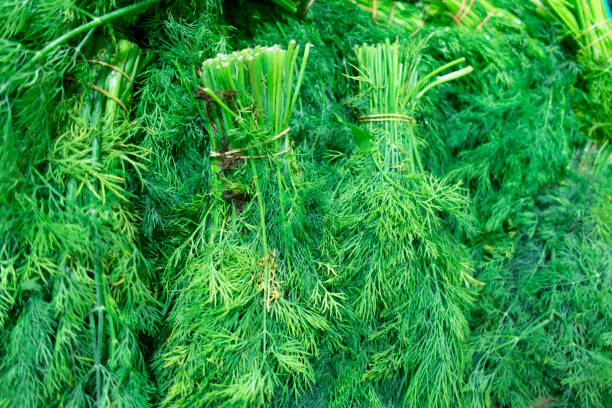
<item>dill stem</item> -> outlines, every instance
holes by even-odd
[[[30,61],[28,65],[36,63],[56,47],[61,44],[86,31],[99,26],[109,21],[129,14],[142,8],[147,7],[159,1],[160,0],[146,0],[135,4],[133,4],[106,14],[100,17],[95,17],[94,19],[87,23],[77,27],[52,41],[43,48],[35,53],[34,57]]]
[[[97,316],[95,323],[96,339],[94,349],[94,359],[96,402],[98,408],[102,406],[102,356],[104,351],[105,313],[104,304],[103,287],[102,242],[98,230],[93,230],[95,246],[93,263],[96,301],[95,309]],[[85,108],[90,111],[88,115],[90,125],[97,128],[92,143],[92,166],[96,166],[101,160],[103,127],[112,127],[118,113],[116,101],[108,100],[103,103],[97,103],[105,96],[95,93],[93,98]],[[105,86],[112,97],[119,98],[123,87],[123,78],[116,71],[112,71],[104,80]],[[134,61],[128,61],[131,49],[130,42],[122,40],[119,44],[116,57],[113,65],[125,67]],[[111,334],[111,345],[110,356],[115,352],[116,335],[113,324],[109,322]],[[98,213],[96,209],[92,209],[91,215],[92,229],[98,220]],[[103,106],[104,114],[102,118],[100,114],[91,114],[91,110],[95,110],[97,106]],[[138,52],[132,57],[139,58]],[[104,205],[104,197],[102,197],[102,205]]]
[[[492,350],[498,350],[511,345],[514,345],[525,338],[532,333],[545,326],[552,320],[548,318],[534,326],[525,330],[525,331],[496,347]]]
[[[96,293],[97,323],[96,344],[94,359],[96,383],[96,404],[98,408],[102,406],[101,396],[102,392],[101,361],[103,349],[104,333],[104,314],[102,290],[102,268],[99,250],[96,250],[94,262],[94,269]],[[97,237],[96,241],[97,247],[101,243]]]
[[[292,246],[288,245],[287,236],[287,232],[288,224],[287,226],[286,207],[284,194],[285,190],[283,181],[282,172],[279,165],[277,168],[277,177],[278,191],[280,207],[280,211],[282,226],[284,250],[292,249]],[[284,160],[286,169],[288,165],[286,157]]]
[[[288,126],[289,121],[291,112],[292,112],[298,97],[302,82],[304,77],[306,66],[308,59],[309,55],[309,51],[312,45],[308,42],[305,47],[301,65],[300,70],[294,91],[294,94],[286,114],[286,119],[285,127]]]
[[[95,247],[93,263],[96,301],[95,309],[97,313],[97,319],[95,319],[95,324],[96,340],[94,346],[94,364],[96,388],[96,406],[101,407],[102,382],[101,371],[101,364],[103,348],[104,334],[104,314],[102,288],[102,265],[100,249],[101,243],[98,232],[94,230],[94,237]],[[98,131],[92,142],[92,166],[96,166],[100,159],[101,139],[101,132]],[[97,210],[93,209],[91,215],[91,223],[93,228],[97,221],[98,217]]]
[[[96,401],[96,406],[101,407],[102,382],[101,371],[101,363],[103,350],[104,332],[104,314],[102,288],[102,265],[100,249],[101,243],[98,233],[94,228],[93,232],[95,245],[93,264],[96,302],[95,309],[97,316],[95,320],[95,331],[94,358]],[[100,160],[101,140],[101,132],[97,132],[92,142],[92,167],[96,166]],[[91,216],[91,224],[93,229],[98,219],[98,214],[96,209],[92,209]]]
[[[292,2],[288,0],[273,0],[276,4],[287,11],[292,14],[296,14],[297,12],[297,6]]]
[[[264,294],[263,317],[263,354],[266,355],[267,341],[267,310],[269,298],[269,277],[268,250],[266,228],[264,203],[260,187],[259,178],[254,160],[250,160],[255,186],[260,218],[260,225],[261,229],[264,253]]]
[[[216,207],[220,202],[222,194],[222,188],[221,183],[217,174],[216,164],[218,163],[218,160],[211,158],[211,163],[210,167],[211,175],[211,180],[213,203],[209,212],[212,218],[209,239],[209,244],[214,245],[217,228],[219,221],[219,212],[212,210],[212,207]],[[195,99],[182,69],[177,61],[173,61],[179,75],[181,81],[186,90],[191,102],[195,107],[200,117],[205,124],[208,120],[207,117],[203,111],[199,102]],[[217,151],[217,144],[213,132],[209,132],[209,139],[210,149],[213,151]],[[216,103],[222,102],[217,97]],[[216,96],[213,91],[211,93],[215,98]],[[231,113],[235,115],[230,109],[226,107]],[[221,122],[218,126],[222,126]]]

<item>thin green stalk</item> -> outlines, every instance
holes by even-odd
[[[520,341],[528,336],[532,333],[545,326],[550,323],[551,319],[546,319],[534,326],[525,330],[525,331],[509,340],[499,345],[490,351],[495,351],[511,345],[516,345]]]
[[[96,339],[94,345],[94,360],[95,382],[96,404],[98,408],[102,406],[102,358],[104,338],[104,309],[102,279],[102,263],[100,250],[102,243],[97,231],[93,231],[95,244],[95,249],[93,263],[94,275],[96,304],[94,309],[97,315],[95,322]],[[100,153],[102,141],[100,132],[97,132],[92,142],[92,167],[96,167],[100,160]],[[92,228],[97,222],[98,216],[97,212],[94,208],[91,213],[91,222]]]
[[[417,95],[417,99],[421,98],[427,91],[436,86],[441,84],[452,80],[457,79],[470,73],[474,70],[472,66],[469,66],[442,76],[438,77],[436,80],[429,84]]]
[[[408,96],[412,96],[413,93],[417,91],[430,79],[439,73],[449,68],[465,61],[465,57],[461,57],[442,66],[437,68],[423,77],[421,80],[419,80],[412,90],[410,90]]]
[[[308,59],[310,47],[313,45],[307,43],[305,47],[304,54],[302,61],[302,63],[298,77],[292,100],[288,112],[292,112],[298,97],[300,89],[304,75],[306,67],[306,63]],[[290,116],[286,114],[286,123],[284,124],[285,128],[288,124]]]
[[[52,50],[59,45],[67,41],[84,32],[120,17],[130,14],[138,10],[149,6],[161,0],[146,0],[125,7],[106,14],[100,17],[95,17],[92,21],[77,27],[54,40],[40,50],[36,52],[34,56],[28,65],[34,64],[49,53]]]
[[[103,269],[101,248],[103,247],[102,241],[98,231],[94,230],[95,249],[93,262],[96,304],[94,309],[97,313],[96,328],[96,339],[94,351],[94,360],[96,399],[96,406],[101,407],[103,403],[102,398],[102,360],[104,351],[105,335],[105,315]],[[112,127],[117,117],[117,103],[96,92],[90,103],[85,107],[85,111],[97,110],[101,107],[104,107],[103,117],[98,113],[88,115],[91,126],[98,128],[92,142],[92,166],[96,167],[101,160],[102,139],[103,127]],[[107,92],[116,98],[120,97],[124,80],[119,73],[112,71],[107,76],[104,81]],[[124,68],[133,62],[127,61],[133,46],[127,41],[121,40],[118,45],[117,54],[112,64]],[[92,226],[96,224],[99,215],[94,208],[91,213]],[[111,341],[111,351],[114,350],[116,340],[114,330],[112,326]],[[138,58],[138,52],[131,57]]]
[[[97,328],[94,356],[94,365],[96,381],[96,407],[102,407],[102,375],[101,371],[102,365],[102,358],[104,339],[104,315],[102,279],[102,268],[101,255],[98,249],[94,255],[94,271],[96,292]],[[96,246],[100,248],[101,244],[99,237],[96,237]],[[97,214],[92,216],[92,222],[96,223]]]
[[[263,353],[265,356],[267,345],[267,322],[269,291],[269,275],[268,254],[267,235],[266,231],[265,210],[256,165],[254,160],[250,160],[257,197],[260,220],[260,224],[264,253],[264,291],[263,314]]]
[[[279,194],[280,212],[281,216],[281,220],[283,227],[283,240],[286,244],[287,225],[286,212],[286,207],[284,194],[285,190],[285,186],[283,182],[282,172],[280,167],[277,167],[276,171],[277,177],[277,181]]]
[[[216,207],[216,203],[220,202],[222,194],[222,187],[217,173],[216,164],[218,161],[211,159],[211,165],[210,167],[211,175],[212,195],[214,204],[209,211],[212,217],[209,239],[209,244],[214,245],[214,238],[217,232],[217,227],[219,223],[219,215],[218,211],[214,211],[212,207]],[[202,109],[200,103],[195,99],[182,70],[178,62],[173,61],[179,75],[181,81],[185,88],[191,102],[195,107],[204,123],[208,120]],[[213,133],[209,131],[209,141],[210,147],[213,151],[217,151],[217,144]],[[226,106],[227,110],[232,111]]]
[[[94,309],[97,315],[95,323],[96,340],[94,344],[94,359],[96,406],[101,407],[102,399],[102,375],[101,371],[104,336],[104,312],[102,288],[102,263],[100,249],[102,245],[100,238],[97,231],[93,231],[94,235],[95,249],[93,262],[95,289],[96,304]],[[92,166],[95,167],[100,160],[101,140],[101,135],[98,131],[92,142]],[[94,208],[91,213],[91,221],[92,227],[96,224],[98,217],[97,211]]]
[[[231,116],[235,119],[239,118],[239,115],[237,114],[228,107],[211,89],[207,88],[206,87],[203,91],[208,95],[224,110]]]
[[[295,2],[288,0],[271,0],[279,6],[284,9],[290,13],[295,14],[297,13],[297,7],[296,2]]]
[[[77,27],[70,31],[62,35],[49,43],[41,49],[35,52],[32,58],[19,69],[25,71],[29,69],[46,56],[58,46],[83,33],[88,32],[84,39],[77,47],[77,51],[82,47],[84,42],[91,34],[95,28],[110,21],[130,14],[141,9],[151,5],[161,0],[146,0],[125,7],[106,14],[100,17],[95,17],[92,21]],[[11,81],[6,81],[0,90],[1,95],[11,86]]]

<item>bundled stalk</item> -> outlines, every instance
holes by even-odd
[[[197,106],[206,128],[210,159],[210,192],[206,194],[206,203],[190,237],[171,257],[169,271],[182,266],[174,284],[176,295],[169,317],[170,335],[159,351],[157,365],[164,398],[162,405],[171,407],[212,406],[262,406],[303,393],[315,380],[309,359],[318,350],[323,333],[329,329],[329,323],[323,315],[320,301],[312,301],[324,288],[313,261],[300,190],[302,183],[290,140],[290,116],[297,99],[308,55],[307,45],[297,73],[299,47],[292,41],[286,51],[277,46],[248,49],[205,61],[201,67],[200,80],[203,87],[195,90],[195,97],[201,100]]]
[[[362,9],[370,13],[375,24],[387,25],[394,24],[414,33],[421,28],[424,23],[422,14],[416,6],[408,3],[389,0],[349,0],[349,2],[357,5]]]
[[[585,92],[584,98],[576,103],[577,110],[585,116],[584,121],[587,126],[586,132],[593,138],[609,142],[612,138],[612,103],[612,76],[610,72],[612,65],[612,21],[607,14],[605,6],[606,0],[578,0],[570,1],[548,0],[531,0],[537,7],[538,13],[549,20],[561,22],[569,40],[578,48],[577,54],[579,62],[586,68],[583,76],[585,80],[582,85]]]
[[[37,0],[28,2],[14,1],[3,2],[0,8],[0,19],[5,22],[0,30],[0,119],[2,126],[2,148],[0,152],[0,172],[12,176],[27,173],[29,164],[44,159],[53,138],[60,115],[63,111],[65,96],[63,84],[66,75],[71,76],[82,68],[75,62],[84,58],[95,39],[94,32],[102,25],[119,25],[118,20],[141,12],[159,0],[143,0],[112,11],[109,2],[60,1],[50,2]],[[0,193],[4,193],[4,186],[0,184]],[[27,133],[29,137],[21,137],[22,132]],[[14,156],[22,157],[19,161],[14,160]],[[32,107],[46,107],[37,110]],[[96,17],[90,13],[100,13]]]
[[[157,318],[156,305],[148,289],[147,262],[139,250],[135,215],[127,203],[126,176],[129,170],[141,171],[147,152],[128,141],[138,128],[127,120],[127,106],[134,79],[142,67],[143,57],[137,46],[123,40],[118,42],[116,54],[91,58],[91,67],[78,74],[82,83],[75,85],[78,92],[64,102],[58,128],[51,130],[53,135],[47,155],[29,164],[24,177],[12,179],[2,203],[0,262],[2,266],[0,322],[5,343],[0,350],[0,404],[11,407],[37,406],[124,407],[149,407],[151,387],[144,368],[144,360],[138,338],[140,332],[153,332]]]
[[[391,405],[445,407],[458,406],[461,402],[461,391],[466,360],[463,347],[469,331],[465,314],[471,301],[469,286],[474,283],[465,249],[453,236],[453,230],[469,230],[470,222],[463,210],[467,203],[460,189],[425,173],[419,152],[423,142],[417,134],[415,116],[419,100],[433,87],[472,72],[470,66],[436,77],[440,73],[463,62],[460,58],[420,78],[420,47],[387,42],[383,44],[356,46],[357,65],[359,93],[355,105],[367,130],[354,128],[360,148],[348,162],[348,180],[341,184],[333,197],[327,247],[337,265],[337,276],[331,281],[345,293],[356,316],[354,358],[360,361],[366,353],[367,367],[362,373],[366,385],[356,382],[355,387],[375,387],[381,400],[376,403]]]
[[[480,30],[492,19],[508,24],[517,26],[521,26],[522,22],[508,11],[502,8],[497,8],[487,0],[436,0],[431,2],[429,14],[442,14],[449,18],[452,18],[452,23],[465,26],[470,29]]]
[[[292,14],[296,14],[297,13],[300,2],[299,0],[270,0],[274,3],[286,11]]]
[[[563,23],[565,29],[573,41],[578,45],[580,54],[602,65],[608,70],[612,62],[612,20],[607,16],[604,4],[606,0],[577,0],[571,1],[549,0],[529,0],[538,7],[539,13],[548,18],[557,20]]]

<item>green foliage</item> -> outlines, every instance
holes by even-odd
[[[0,308],[0,407],[189,407],[194,406],[411,407],[607,407],[612,405],[611,264],[609,105],[610,79],[605,53],[608,25],[581,11],[568,26],[554,21],[572,11],[556,1],[546,14],[540,2],[507,0],[403,2],[357,0],[248,2],[243,0],[162,2],[138,1],[11,0],[0,3]],[[303,72],[296,44],[312,43]],[[471,71],[471,66],[448,74],[443,69],[463,66],[464,58],[475,70],[463,79],[447,82]]]
[[[489,406],[495,401],[514,407],[530,407],[537,401],[549,401],[556,406],[606,407],[612,400],[609,385],[612,372],[612,356],[610,352],[609,333],[612,316],[610,308],[610,242],[609,220],[610,206],[610,185],[602,173],[587,176],[573,173],[561,186],[538,196],[533,207],[534,223],[532,229],[521,231],[515,239],[517,249],[513,259],[489,263],[478,277],[488,283],[488,289],[482,293],[475,315],[478,325],[474,328],[475,369],[469,380],[475,397],[475,406]]]
[[[525,36],[524,31],[506,31],[503,36],[493,31],[480,33],[456,27],[441,37],[434,37],[431,51],[444,61],[463,56],[474,66],[474,74],[463,82],[454,83],[451,96],[449,85],[433,97],[427,109],[430,135],[445,147],[434,151],[442,173],[450,172],[452,178],[464,181],[470,189],[474,205],[474,212],[478,217],[484,233],[511,232],[524,223],[529,223],[529,213],[521,211],[533,195],[562,178],[572,155],[572,147],[579,138],[576,130],[577,124],[572,111],[569,92],[576,79],[574,66],[566,61],[558,46],[545,44]],[[522,53],[515,53],[517,47],[521,47]]]
[[[163,279],[165,275],[170,276],[172,272],[164,273],[170,255],[182,244],[197,224],[197,219],[209,204],[207,195],[202,193],[209,189],[211,167],[206,154],[208,141],[203,134],[204,123],[181,82],[174,60],[195,78],[195,64],[201,64],[203,58],[226,51],[224,37],[215,24],[217,16],[205,13],[192,23],[170,17],[165,20],[157,33],[159,52],[159,60],[143,73],[143,87],[139,90],[137,112],[145,129],[140,145],[151,151],[147,171],[143,172],[142,194],[135,204],[142,218],[142,230],[148,256],[153,262],[159,286],[164,288],[159,295],[166,296],[169,283]]]
[[[137,126],[125,119],[116,101],[126,100],[142,60],[140,50],[126,41],[120,41],[115,56],[99,55],[117,69],[113,71],[103,65],[83,71],[82,78],[111,95],[112,99],[98,91],[77,84],[58,110],[58,125],[49,129],[50,143],[44,156],[26,163],[22,177],[4,172],[0,234],[3,238],[0,322],[8,337],[0,368],[0,401],[8,406],[147,406],[152,388],[146,374],[138,333],[154,332],[157,318],[156,303],[148,289],[149,275],[148,262],[140,252],[137,235],[137,219],[128,201],[125,179],[129,171],[140,172],[148,151],[131,143]],[[4,155],[11,148],[11,144],[3,144]],[[13,162],[29,158],[13,157]]]
[[[437,140],[446,148],[434,150],[441,172],[465,181],[473,198],[473,211],[479,220],[481,234],[469,241],[476,263],[477,277],[484,285],[471,317],[473,360],[473,369],[466,388],[471,397],[470,406],[505,405],[515,407],[530,407],[536,404],[554,404],[560,406],[605,406],[609,404],[609,393],[604,385],[609,371],[609,351],[598,338],[605,338],[605,322],[611,312],[606,305],[606,276],[609,242],[593,232],[602,222],[589,225],[595,197],[605,197],[596,178],[590,187],[582,177],[569,172],[569,179],[565,180],[575,147],[582,138],[578,130],[580,121],[570,103],[578,71],[554,41],[540,36],[547,30],[542,26],[529,26],[538,38],[530,37],[521,27],[500,36],[494,23],[483,33],[454,28],[437,41],[432,51],[447,60],[464,54],[475,67],[474,74],[465,81],[456,82],[451,96],[442,86],[439,97],[427,111],[432,118],[430,140]],[[605,179],[606,154],[585,162]],[[599,278],[594,281],[588,278],[592,273]],[[559,181],[566,185],[552,189]]]

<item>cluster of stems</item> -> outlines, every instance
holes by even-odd
[[[559,0],[530,0],[537,6],[540,13],[561,21],[568,33],[578,46],[582,52],[594,61],[608,67],[612,61],[612,21],[606,13],[605,4],[606,0],[573,0],[569,1]]]
[[[382,133],[386,137],[379,139],[385,152],[384,162],[379,165],[386,171],[406,166],[410,173],[421,173],[423,168],[419,152],[419,141],[414,131],[415,120],[414,116],[417,101],[432,88],[438,85],[461,77],[468,74],[474,69],[470,66],[442,75],[437,74],[464,62],[465,58],[460,58],[436,69],[421,78],[417,77],[420,58],[409,55],[409,51],[405,46],[388,41],[375,45],[364,45],[355,47],[359,75],[352,77],[359,82],[359,95],[367,98],[366,115],[359,118],[371,133]],[[401,151],[401,146],[405,146],[406,151]]]

